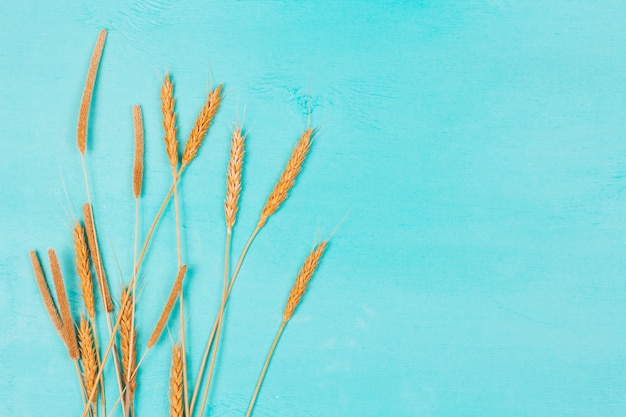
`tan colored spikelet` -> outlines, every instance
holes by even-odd
[[[291,290],[289,296],[283,315],[283,321],[286,322],[290,319],[301,300],[308,287],[308,284],[319,264],[321,258],[327,246],[328,241],[323,241],[312,250],[301,269]]]
[[[175,169],[178,164],[178,147],[176,121],[175,104],[175,100],[173,94],[173,84],[171,81],[169,74],[167,74],[161,89],[161,108],[163,117],[164,139],[165,142],[167,155],[171,166]]]
[[[144,164],[143,160],[144,148],[144,132],[141,107],[138,104],[133,107],[133,116],[135,139],[135,149],[133,173],[133,192],[135,199],[139,198],[141,194],[143,181],[143,174]]]
[[[275,213],[288,196],[289,192],[294,185],[297,177],[301,170],[312,143],[314,133],[313,129],[308,128],[304,131],[292,152],[292,154],[280,178],[269,196],[260,216],[259,225],[262,226],[271,215]]]
[[[132,396],[136,389],[135,369],[136,365],[136,344],[137,334],[133,324],[133,308],[134,298],[127,287],[122,290],[120,299],[120,303],[123,308],[119,313],[120,317],[120,345],[121,355],[122,373],[125,382],[129,388]],[[131,381],[127,380],[129,375],[131,376]],[[130,373],[128,372],[130,368]]]
[[[105,309],[109,313],[113,311],[113,306],[107,279],[102,263],[101,257],[98,248],[92,209],[89,203],[85,203],[83,206],[83,212],[85,223],[85,227],[87,235],[87,240],[92,260],[93,261],[101,292]]]
[[[209,128],[219,108],[222,98],[221,94],[223,86],[221,83],[218,87],[208,94],[207,99],[196,121],[184,150],[182,158],[182,167],[187,166],[196,156],[198,151],[201,146]]]
[[[149,349],[155,345],[159,338],[167,322],[172,309],[181,290],[183,281],[188,267],[184,264],[179,270],[178,274],[175,281],[164,308],[152,334],[151,335],[148,342],[147,347]]]
[[[170,417],[183,417],[183,373],[182,352],[179,345],[174,345],[172,354],[172,358],[170,382]]]
[[[95,303],[94,298],[92,276],[90,266],[89,255],[84,228],[78,221],[76,221],[73,233],[73,237],[76,257],[76,266],[77,274],[79,278],[82,297],[89,317],[93,320],[95,317]]]
[[[96,78],[107,34],[106,30],[102,29],[99,34],[92,56],[80,106],[77,133],[77,140],[78,148],[81,154],[84,155],[86,148],[89,112]]]
[[[65,340],[71,360],[77,360],[80,356],[76,334],[64,282],[56,253],[53,249],[49,249],[48,254],[53,280],[53,282],[58,301],[60,314],[63,325]]]
[[[225,210],[226,224],[228,228],[232,228],[235,223],[238,209],[238,205],[241,189],[241,182],[244,153],[244,146],[245,136],[242,132],[241,128],[237,126],[233,132],[232,136],[231,145],[230,157],[227,174],[227,190],[225,204]]]
[[[95,388],[96,392],[94,395],[93,404],[95,404],[97,400],[98,382],[97,378],[98,372],[98,361],[96,353],[94,335],[90,323],[85,317],[81,315],[80,324],[78,332],[78,337],[80,352],[83,373],[83,381],[85,392],[90,393]]]
[[[54,326],[64,343],[65,343],[65,338],[62,321],[51,293],[47,282],[45,278],[41,264],[35,251],[30,251],[30,256],[36,281],[46,309]]]

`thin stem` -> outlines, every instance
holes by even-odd
[[[147,250],[150,240],[158,222],[161,217],[168,202],[173,192],[174,187],[172,186],[165,198],[161,207],[152,224],[149,232],[145,239],[143,247],[134,269],[133,277],[129,286],[134,286],[135,284],[137,274]],[[102,360],[102,366],[99,371],[98,378],[102,375],[102,371],[112,347],[114,340],[110,339]],[[113,328],[113,333],[114,335],[120,325],[121,317],[118,317]],[[176,183],[181,177],[185,167],[181,167],[175,180]],[[91,402],[96,392],[93,388],[89,396],[89,400]],[[81,417],[86,417],[88,413],[88,408],[85,408]],[[122,310],[126,307],[126,303],[130,298],[127,299],[120,309]]]
[[[184,308],[184,301],[183,290],[182,287],[179,296],[180,307],[179,309],[180,313],[181,331],[181,349],[183,373],[183,387],[185,411],[186,415],[189,415],[188,379],[187,377],[186,354],[185,331]],[[177,252],[178,269],[180,270],[182,263],[180,226],[180,222],[177,187],[177,181],[176,168],[172,166],[172,173],[174,181],[173,185],[174,189],[175,220],[176,224]]]
[[[222,301],[218,317],[218,321],[217,334],[214,347],[210,365],[208,372],[207,380],[199,415],[202,416],[203,414],[207,399],[211,382],[218,351],[221,332],[223,325],[223,318],[227,294],[229,270],[229,255],[232,232],[232,228],[228,227],[227,232],[225,248],[224,280],[223,286]]]
[[[287,323],[286,321],[283,321],[278,331],[271,347],[266,358],[266,360],[254,392],[247,412],[245,417],[250,417],[253,409],[263,381],[275,349],[280,338],[284,330]]]
[[[88,178],[86,169],[85,158],[81,152],[81,159],[88,202],[91,209],[93,212],[93,207],[91,202],[91,198]],[[122,391],[123,387],[120,369],[119,359],[116,354],[114,357],[114,362],[118,385],[120,392]],[[110,339],[109,344],[112,343],[116,351],[114,333],[112,333],[111,314],[110,312],[106,312],[108,330]],[[94,221],[93,233],[94,233],[95,254],[92,255],[100,258],[100,253],[98,245],[97,232]],[[102,298],[104,303],[106,298],[104,291],[104,286],[106,283],[100,281],[99,285]],[[100,278],[103,274],[103,263],[102,259],[99,259],[98,266],[101,269],[98,275]],[[124,404],[122,404],[125,416],[126,414]],[[104,367],[104,362],[101,366]],[[86,409],[88,404],[85,404]]]
[[[118,386],[120,393],[122,392],[123,388],[122,378],[121,371],[121,366],[118,355],[114,353],[114,365],[117,376]],[[115,332],[113,332],[112,321],[111,316],[112,314],[107,312],[106,317],[107,327],[109,331],[110,339],[113,343],[113,348],[114,352],[117,352],[117,348],[115,340]],[[122,406],[124,416],[127,416],[126,409],[126,405],[123,401]]]
[[[216,318],[211,331],[200,366],[199,372],[196,381],[194,391],[191,402],[190,411],[192,414],[202,380],[204,370],[216,332],[220,319],[219,314]],[[241,254],[235,269],[231,277],[230,283],[227,291],[224,304],[226,304],[229,298],[233,286],[246,255],[250,247],[256,236],[262,228],[263,224],[259,223],[249,238]]]
[[[84,406],[86,406],[87,405],[85,396],[84,385],[82,376],[78,362],[78,359],[77,359],[72,362],[74,362],[77,373],[79,383],[79,387],[81,392],[81,395]]]
[[[94,337],[95,348],[96,354],[96,358],[99,369],[102,367],[100,358],[99,349],[99,341],[97,335],[96,325],[94,319],[89,318]],[[99,380],[100,388],[102,403],[102,415],[106,417],[106,404],[104,383],[102,374],[100,374]]]
[[[133,378],[131,375],[135,346],[135,324],[136,294],[136,281],[134,272],[135,272],[133,267],[132,287],[127,288],[129,296],[132,300],[131,311],[131,331],[129,345],[128,369],[125,371],[126,379],[125,389],[129,387]],[[138,234],[139,216],[139,198],[135,198],[135,225],[133,251],[133,266],[136,264],[137,258]],[[132,392],[128,390],[127,392],[126,399],[127,405],[134,414],[134,406],[132,403]],[[120,392],[120,397],[123,395]]]

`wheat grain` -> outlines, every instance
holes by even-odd
[[[141,107],[138,104],[133,107],[133,116],[135,139],[135,149],[133,173],[133,192],[135,199],[139,198],[141,194],[143,181],[143,171],[144,167],[143,165],[144,143],[144,132]]]
[[[286,322],[291,318],[296,308],[300,302],[308,286],[308,284],[319,264],[321,258],[327,246],[328,241],[323,241],[312,250],[299,273],[293,286],[290,292],[283,316],[283,321]]]
[[[184,150],[182,158],[182,167],[186,167],[196,156],[198,151],[201,146],[209,128],[219,108],[222,99],[221,94],[223,86],[221,83],[218,87],[208,94],[207,99],[196,121]]]
[[[237,126],[233,132],[232,136],[231,145],[230,157],[227,174],[227,190],[225,204],[225,208],[226,226],[230,229],[234,226],[236,219],[238,209],[238,205],[241,189],[241,182],[244,153],[244,146],[245,136],[242,132],[241,128]]]
[[[123,288],[120,300],[122,309],[119,313],[120,317],[120,346],[121,354],[122,374],[125,375],[124,380],[132,396],[136,389],[135,367],[136,365],[136,330],[133,321],[133,310],[134,298],[130,292],[129,288]]]
[[[91,403],[96,404],[98,377],[98,363],[95,345],[94,335],[90,323],[85,317],[81,315],[80,324],[78,332],[78,337],[83,374],[83,381],[85,392],[89,393],[95,388],[96,393]]]
[[[48,254],[53,280],[53,282],[58,301],[60,314],[63,325],[63,332],[70,357],[72,360],[76,360],[80,357],[75,330],[68,299],[60,267],[56,253],[53,249],[49,249]]]
[[[78,221],[76,221],[73,233],[73,237],[76,257],[76,266],[77,274],[79,278],[82,297],[89,317],[93,320],[95,317],[95,307],[92,278],[90,266],[89,255],[84,228]]]
[[[175,100],[173,94],[173,84],[168,73],[165,79],[161,91],[161,107],[163,118],[163,126],[165,134],[164,138],[167,155],[171,166],[174,170],[178,164],[178,147],[176,121],[175,104]]]
[[[102,263],[100,252],[99,253],[95,230],[95,226],[92,209],[90,203],[85,203],[83,206],[83,212],[85,221],[85,225],[89,250],[97,275],[105,309],[109,313],[113,311],[113,306],[107,279]]]
[[[174,345],[172,354],[172,358],[170,382],[170,417],[183,417],[183,379],[182,356],[182,352],[179,345]]]
[[[179,270],[178,274],[175,281],[164,308],[152,334],[151,335],[148,342],[147,347],[149,349],[155,345],[159,338],[166,324],[177,297],[182,288],[183,280],[188,267],[184,264]]]
[[[106,30],[102,29],[99,34],[96,44],[94,48],[89,68],[86,83],[84,89],[80,107],[77,132],[77,140],[78,148],[81,154],[84,155],[86,148],[89,112],[96,78],[107,34]]]
[[[314,130],[309,128],[304,131],[292,152],[292,154],[281,176],[269,197],[262,211],[259,222],[260,226],[264,225],[268,218],[277,211],[280,206],[286,199],[290,190],[294,185],[296,179],[302,168],[303,164],[310,149],[314,135]]]
[[[41,264],[35,251],[30,251],[30,256],[36,281],[44,303],[45,307],[54,326],[65,345],[65,339],[62,321],[51,293],[49,287],[42,270]]]

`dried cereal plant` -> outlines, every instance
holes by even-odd
[[[97,376],[98,372],[98,363],[93,332],[90,322],[81,314],[80,324],[78,332],[79,347],[83,372],[83,383],[86,392],[91,392],[91,390],[98,390],[98,380]],[[96,398],[90,402],[95,408],[96,402]]]
[[[147,346],[148,349],[152,348],[158,340],[166,324],[172,309],[173,309],[177,296],[181,290],[184,277],[188,267],[184,264],[180,269],[177,276],[165,306],[154,330],[149,339]]]
[[[272,344],[267,356],[246,414],[246,417],[250,416],[252,412],[264,378],[275,349],[288,321],[291,319],[296,308],[300,302],[307,288],[309,282],[317,268],[327,246],[328,241],[323,241],[312,250],[299,273],[289,295],[283,315],[283,320]]]
[[[95,320],[95,305],[92,278],[89,257],[89,252],[87,246],[86,238],[83,226],[76,220],[74,227],[73,236],[76,258],[76,266],[77,274],[79,278],[82,297],[88,314],[91,320]]]
[[[107,313],[111,313],[113,309],[113,305],[107,280],[98,246],[95,230],[95,226],[91,206],[88,202],[83,205],[83,211],[85,222],[85,226],[87,234],[87,239],[89,250],[96,272],[102,296],[104,308]]]
[[[133,116],[135,139],[135,148],[133,174],[133,192],[135,199],[139,199],[141,195],[143,180],[143,171],[144,167],[143,163],[144,145],[144,133],[141,107],[138,105],[133,105]]]
[[[172,354],[172,358],[170,382],[170,417],[183,417],[183,383],[182,360],[182,353],[179,345],[174,345]]]
[[[35,251],[30,251],[30,255],[36,281],[46,309],[50,318],[62,341],[67,347],[62,321],[46,280],[42,269],[41,264]]]
[[[221,84],[215,89],[209,93],[206,102],[197,119],[184,150],[181,162],[183,167],[188,166],[196,156],[198,151],[201,146],[209,128],[219,108],[222,99],[221,94],[223,85]]]
[[[49,249],[48,253],[55,291],[56,293],[59,306],[60,315],[63,323],[63,332],[68,349],[71,360],[76,360],[80,358],[79,348],[78,347],[76,334],[64,282],[56,253],[53,249]]]
[[[106,30],[102,29],[97,40],[92,56],[80,107],[77,134],[77,142],[80,153],[84,156],[86,148],[88,123],[89,113],[93,91],[98,70],[107,34]]]
[[[168,73],[167,73],[161,90],[161,107],[163,118],[163,127],[165,132],[164,141],[165,139],[166,150],[170,164],[175,170],[178,165],[178,147],[176,121],[175,104],[175,100],[173,94],[173,84]]]

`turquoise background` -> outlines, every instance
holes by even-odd
[[[100,27],[110,30],[92,107],[87,161],[101,241],[115,295],[121,286],[115,260],[127,281],[132,267],[134,204],[131,191],[132,139],[131,105],[142,104],[146,129],[146,180],[142,211],[144,234],[170,183],[159,112],[159,86],[167,69],[174,77],[181,136],[187,138],[211,79],[225,83],[228,93],[206,143],[182,182],[183,256],[191,268],[186,286],[190,364],[195,370],[220,299],[224,233],[223,202],[230,129],[239,112],[249,130],[241,210],[232,248],[237,256],[307,119],[307,92],[310,84],[313,124],[324,126],[292,195],[255,241],[231,297],[210,411],[212,416],[242,416],[280,319],[289,287],[312,244],[330,233],[346,215],[303,302],[282,337],[253,416],[626,416],[626,3],[619,1],[317,1],[85,1],[25,2],[2,0],[0,4],[0,303],[0,416],[78,416],[81,408],[75,371],[45,312],[32,275],[27,251],[56,247],[66,272],[77,317],[81,300],[72,271],[71,217],[86,199],[75,138],[77,115],[89,59]],[[144,346],[176,272],[174,214],[168,209],[147,259],[146,284],[139,303],[140,343]],[[168,416],[167,391],[171,342],[177,338],[179,323],[173,319],[170,329],[146,360],[139,377],[137,415]],[[109,402],[116,391],[109,367]]]

